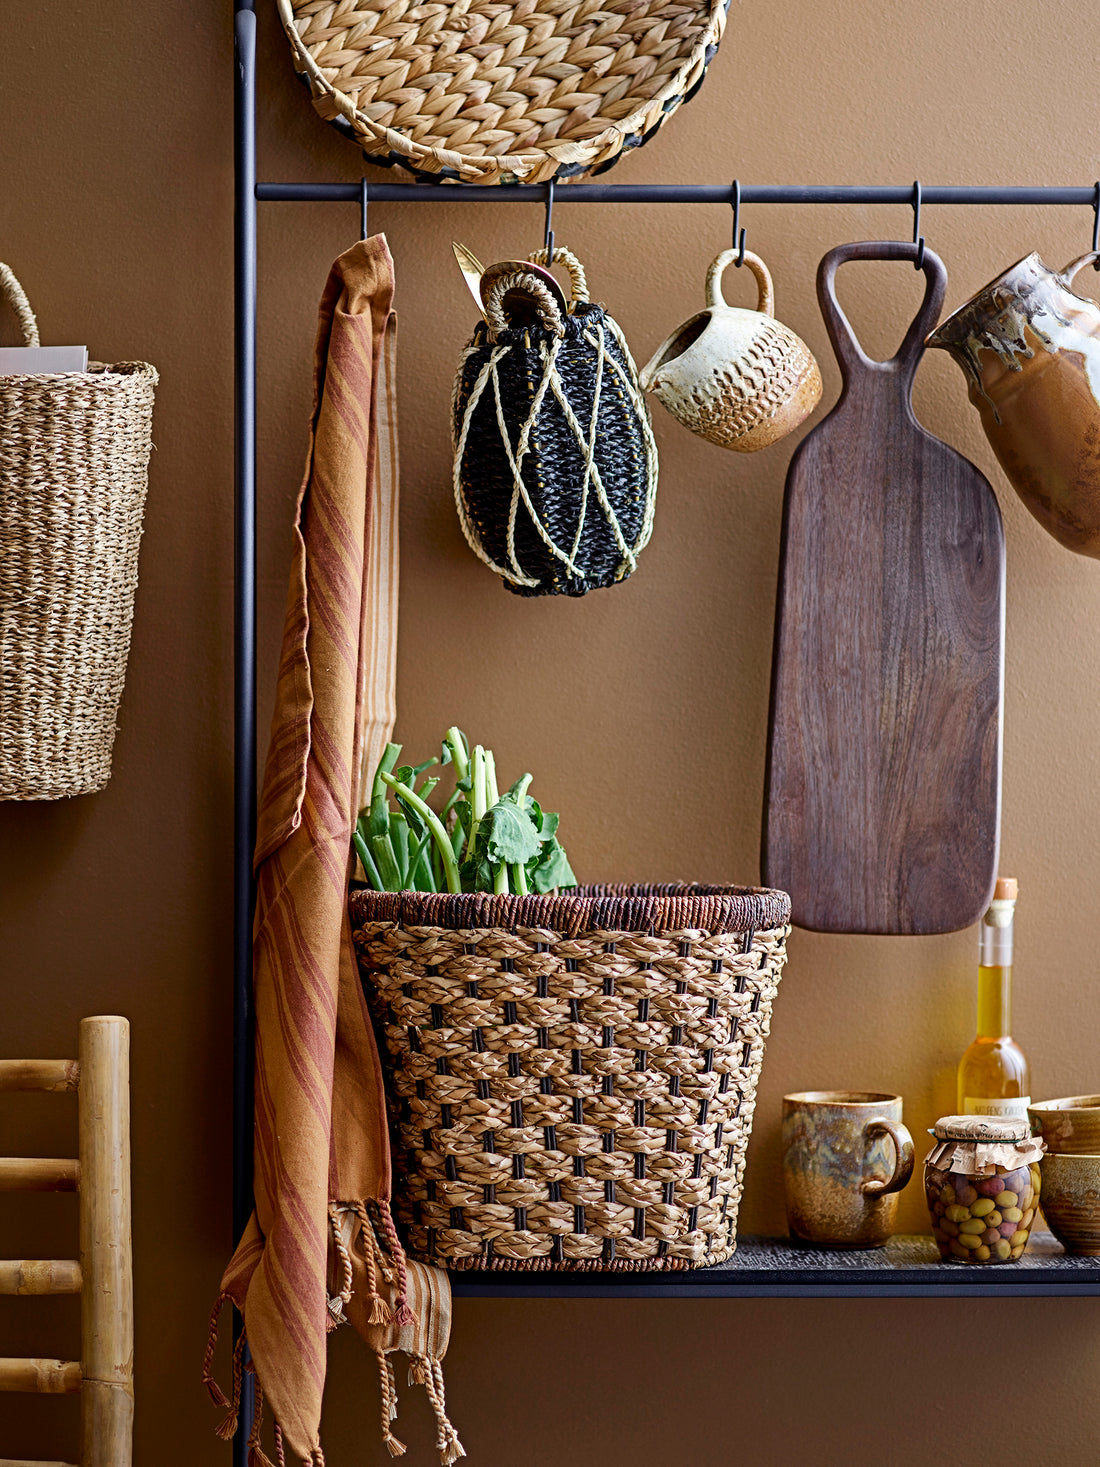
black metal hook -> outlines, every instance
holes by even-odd
[[[368,182],[365,176],[361,180],[360,207],[361,239],[366,241],[367,235],[368,193]]]
[[[545,206],[545,235],[546,267],[549,268],[553,264],[555,245],[555,240],[552,223],[555,187],[555,181],[552,177],[548,182]]]
[[[917,247],[917,253],[915,261],[915,269],[919,271],[923,268],[925,249],[925,238],[920,232],[922,196],[922,187],[918,179],[913,186],[914,195],[912,205],[914,216],[913,242]]]
[[[1100,248],[1100,180],[1094,185],[1094,199],[1093,203],[1094,215],[1094,221],[1091,250],[1095,254]],[[1095,271],[1100,272],[1100,258],[1093,260],[1093,267]]]
[[[732,248],[738,252],[734,264],[738,269],[744,264],[746,230],[740,226],[741,189],[739,180],[734,180],[732,187],[733,226],[732,237]]]

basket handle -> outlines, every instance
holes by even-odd
[[[18,319],[25,347],[38,347],[40,343],[39,333],[35,317],[23,288],[9,267],[0,261],[0,292],[12,307]]]
[[[499,276],[493,282],[484,301],[485,316],[493,339],[510,326],[503,310],[503,299],[508,292],[518,290],[530,298],[536,309],[540,319],[547,330],[558,336],[564,335],[564,324],[558,304],[548,287],[535,273],[519,270]]]
[[[553,252],[553,264],[564,264],[570,277],[572,302],[586,302],[590,299],[584,268],[574,253],[566,247],[556,245]],[[548,251],[544,248],[532,253],[529,257],[531,262],[548,268]]]

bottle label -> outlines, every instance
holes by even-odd
[[[1027,1120],[1027,1108],[1031,1102],[1029,1096],[1006,1099],[996,1099],[978,1098],[967,1096],[964,1102],[964,1113],[969,1114],[1014,1117]]]

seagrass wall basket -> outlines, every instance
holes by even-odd
[[[403,167],[430,181],[455,180],[487,184],[540,183],[608,169],[624,151],[644,143],[698,88],[722,36],[729,0],[450,0],[417,4],[404,0],[276,0],[299,73],[307,80],[319,115],[349,134],[373,162]]]

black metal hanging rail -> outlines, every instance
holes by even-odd
[[[1093,208],[1093,249],[1100,233],[1100,183],[1080,187],[891,185],[629,184],[590,183],[498,186],[372,182],[334,183],[257,182],[255,161],[256,56],[254,0],[235,0],[235,620],[234,1053],[233,1240],[239,1238],[252,1208],[252,1081],[251,930],[254,898],[252,864],[256,814],[255,537],[256,487],[256,203],[309,202],[359,203],[364,220],[368,203],[461,204],[542,203],[549,214],[554,204],[726,204],[734,207],[736,243],[739,206],[763,204],[873,205],[909,206],[914,212],[914,242],[919,241],[921,206],[1072,206]],[[1013,1290],[1006,1279],[1004,1291],[1033,1294],[1100,1293],[1100,1277],[1085,1274],[1069,1289],[1062,1278],[1030,1279],[1024,1288]],[[246,1467],[246,1439],[252,1423],[252,1378],[244,1376],[240,1428],[233,1444],[234,1467]],[[812,1295],[819,1288],[791,1272],[772,1292]],[[682,1291],[696,1294],[758,1292],[728,1283],[714,1287],[699,1274],[697,1284]],[[904,1291],[928,1296],[955,1291],[915,1276]],[[871,1277],[856,1283],[852,1293],[883,1294],[890,1291]],[[500,1293],[514,1292],[519,1285],[506,1279]],[[455,1292],[482,1292],[473,1285]]]
[[[734,185],[592,184],[556,184],[554,204],[734,204]],[[740,204],[780,204],[915,205],[915,185],[756,185],[740,183]],[[1096,208],[1098,189],[1096,184],[1083,187],[981,186],[932,186],[920,185],[920,202],[924,205],[1072,205]],[[551,185],[390,184],[369,182],[366,191],[370,202],[431,203],[546,203],[549,197]],[[300,183],[258,182],[255,187],[255,199],[260,202],[360,202],[362,195],[361,183]]]

